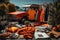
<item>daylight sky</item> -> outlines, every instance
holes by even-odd
[[[53,2],[53,0],[10,0],[10,2],[16,5],[21,7],[22,5],[27,4],[41,4],[45,2],[50,3],[48,2]]]

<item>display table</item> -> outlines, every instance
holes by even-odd
[[[53,32],[54,36],[57,36],[55,37],[60,36],[60,32],[53,31],[53,30],[48,33],[45,33],[45,28],[47,27],[43,26],[45,27],[41,26],[36,26],[35,29],[34,36],[36,40],[46,40],[44,39],[49,40],[50,40],[50,36],[49,36],[51,32],[52,34]],[[12,34],[10,33],[2,33],[4,34],[0,33],[0,37],[10,38],[9,39],[11,38],[9,36]],[[24,38],[24,35],[13,34],[13,37],[18,38]],[[57,35],[57,34],[58,34],[59,35]]]

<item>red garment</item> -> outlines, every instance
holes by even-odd
[[[40,11],[39,9],[38,16],[38,21],[40,22],[44,22],[44,15],[45,11],[43,7]]]
[[[34,27],[25,27],[23,28],[18,31],[20,35],[24,35],[25,38],[33,38],[34,33],[35,29]]]
[[[34,9],[29,9],[27,12],[29,16],[28,17],[29,20],[35,20],[35,16],[36,12]]]

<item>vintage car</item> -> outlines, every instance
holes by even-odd
[[[27,21],[27,16],[28,16],[27,12],[21,11],[17,11],[15,12],[11,12],[9,13],[10,17],[9,15],[9,21],[18,21],[23,23],[26,19]]]
[[[13,17],[16,17],[16,19],[19,19],[24,17],[27,16],[27,13],[22,11],[21,12],[19,11],[15,12],[12,12],[8,14],[15,16]]]

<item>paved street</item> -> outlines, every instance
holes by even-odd
[[[26,39],[21,39],[17,38],[19,39],[6,39],[9,40],[24,40]],[[60,40],[60,38],[58,39],[52,39],[51,37],[51,40]],[[33,38],[32,40],[37,40]],[[37,39],[40,40],[42,39]],[[43,40],[45,40],[44,38]],[[29,38],[29,40],[30,40],[30,39]]]

